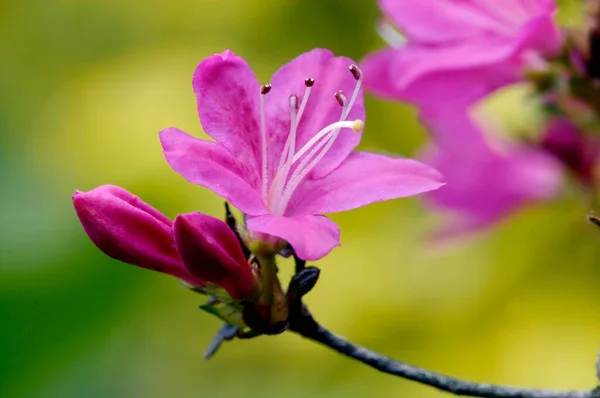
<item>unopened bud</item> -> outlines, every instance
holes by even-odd
[[[305,295],[313,289],[317,282],[320,274],[320,269],[315,267],[307,267],[298,272],[291,280],[289,286],[287,294],[289,300],[296,300],[300,298]]]

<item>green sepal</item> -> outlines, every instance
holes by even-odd
[[[200,309],[219,318],[225,322],[232,325],[242,328],[247,328],[247,326],[243,320],[243,308],[241,305],[234,303],[227,303],[220,301],[215,301],[215,302],[202,305],[199,306]]]
[[[225,289],[215,284],[209,283],[202,287],[193,286],[186,283],[183,283],[186,288],[200,294],[204,295],[209,296],[219,301],[227,303],[233,303],[235,302]]]

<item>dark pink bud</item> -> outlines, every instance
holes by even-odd
[[[98,248],[112,258],[141,267],[172,275],[196,286],[203,286],[204,282],[189,274],[183,265],[177,252],[171,233],[172,221],[157,210],[144,202],[138,197],[119,187],[110,185],[104,185],[87,192],[76,191],[73,197],[73,202],[76,212],[85,231]]]
[[[255,278],[233,231],[221,220],[199,213],[188,213],[176,217],[173,230],[176,244],[180,255],[187,269],[192,275],[222,287],[235,299],[249,299],[254,296],[256,284]]]
[[[600,141],[595,137],[579,130],[577,127],[565,119],[561,118],[555,118],[549,124],[541,143],[541,147],[558,158],[563,164],[568,169],[584,184],[591,187],[595,184],[595,175],[596,165],[600,156]]]

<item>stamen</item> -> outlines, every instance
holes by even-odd
[[[282,152],[275,179],[277,181],[274,190],[269,194],[277,196],[283,190],[283,186],[288,175],[291,164],[290,159],[293,155],[295,148],[295,144],[298,121],[298,99],[297,95],[291,95],[289,99],[290,113],[290,131]]]
[[[346,105],[347,101],[345,96],[342,90],[338,90],[334,95],[340,106],[344,107]]]
[[[308,101],[313,86],[315,82],[315,78],[306,78],[305,80],[305,84],[306,88],[304,93],[300,107],[298,111],[297,123],[299,124],[303,113]]]
[[[357,81],[352,95],[349,103],[345,110],[342,114],[342,120],[345,120],[352,108],[357,98],[360,91],[363,79],[363,74],[361,70],[354,64],[349,67],[349,69],[353,76]]]
[[[360,93],[363,78],[363,74],[356,64],[349,65],[349,70],[356,82],[352,95],[349,102],[342,89],[335,93],[334,97],[342,109],[339,121],[325,127],[314,135],[299,151],[295,153],[296,132],[303,112],[307,103],[310,91],[315,82],[313,78],[305,78],[306,91],[301,103],[298,108],[298,97],[294,95],[290,97],[291,118],[290,123],[290,133],[283,149],[274,185],[268,193],[269,197],[268,203],[269,209],[273,214],[283,215],[288,204],[293,194],[304,179],[327,154],[335,142],[342,128],[349,128],[356,132],[361,131],[364,124],[361,120],[347,121],[350,112]],[[293,165],[299,161],[298,165],[288,178]]]
[[[291,95],[289,99],[289,101],[290,109],[295,113],[298,109],[298,96],[296,95]]]
[[[355,126],[359,126],[358,122],[362,123],[359,119],[354,121],[339,121],[331,124],[327,126],[320,131],[314,136],[295,154],[293,158],[293,162],[297,161],[301,157],[313,146],[322,138],[331,132],[338,129],[345,128],[350,128],[354,130]]]
[[[265,95],[269,93],[271,91],[272,87],[272,85],[270,84],[265,84],[260,87],[260,93],[261,95]]]
[[[362,76],[362,71],[359,69],[357,65],[353,64],[349,66],[349,69],[355,79],[356,80],[358,81]]]
[[[315,154],[324,146],[328,144],[330,140],[336,140],[339,129],[331,134],[329,139],[318,142],[305,157],[305,158],[300,164],[297,168],[297,170],[302,170],[306,165],[309,159],[312,159]],[[334,96],[342,108],[342,114],[340,117],[339,121],[343,121],[344,115],[346,112],[346,108],[348,104],[347,99],[342,90],[338,90],[334,95]]]
[[[355,132],[361,131],[364,126],[364,122],[360,120],[355,120],[353,121],[340,121],[328,126],[332,132],[324,147],[316,157],[306,166],[304,166],[312,156],[307,156],[298,167],[293,174],[283,193],[280,203],[280,212],[283,214],[292,195],[303,180],[310,172],[322,159],[330,149],[339,134],[340,128],[350,128]],[[336,128],[332,126],[337,125]],[[315,152],[312,150],[311,154]]]
[[[296,139],[295,134],[297,127],[298,123],[299,124],[310,95],[310,93],[314,84],[315,80],[314,78],[305,78],[305,84],[306,88],[299,108],[296,107],[297,112],[296,119],[296,124],[295,128],[291,122],[290,129],[290,133],[282,151],[278,168],[278,170],[281,170],[284,164],[284,162],[288,162],[294,152],[294,148],[290,146],[292,142],[295,147],[295,141]],[[295,96],[297,102],[297,96],[293,95]]]
[[[295,151],[296,135],[297,129],[306,106],[313,86],[315,82],[315,78],[305,78],[305,84],[306,88],[300,106],[297,105],[298,97],[294,95],[290,97],[291,118],[290,125],[290,132],[283,149],[281,155],[277,174],[275,178],[277,181],[274,191],[268,193],[276,197],[280,196],[285,188],[285,184],[293,162],[293,156]]]
[[[267,145],[265,113],[264,98],[270,91],[272,87],[271,84],[265,84],[260,87],[260,119],[261,141],[262,163],[262,172],[261,176],[262,188],[262,197],[264,202],[266,202],[267,196],[268,186],[267,149]]]

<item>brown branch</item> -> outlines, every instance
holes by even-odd
[[[478,383],[460,379],[417,367],[388,357],[351,342],[346,339],[331,332],[316,321],[305,306],[297,302],[291,309],[290,320],[290,330],[310,340],[315,341],[343,355],[361,362],[379,371],[436,388],[436,389],[460,396],[497,398],[600,398],[600,388],[584,391],[557,391],[514,387],[484,383]]]

